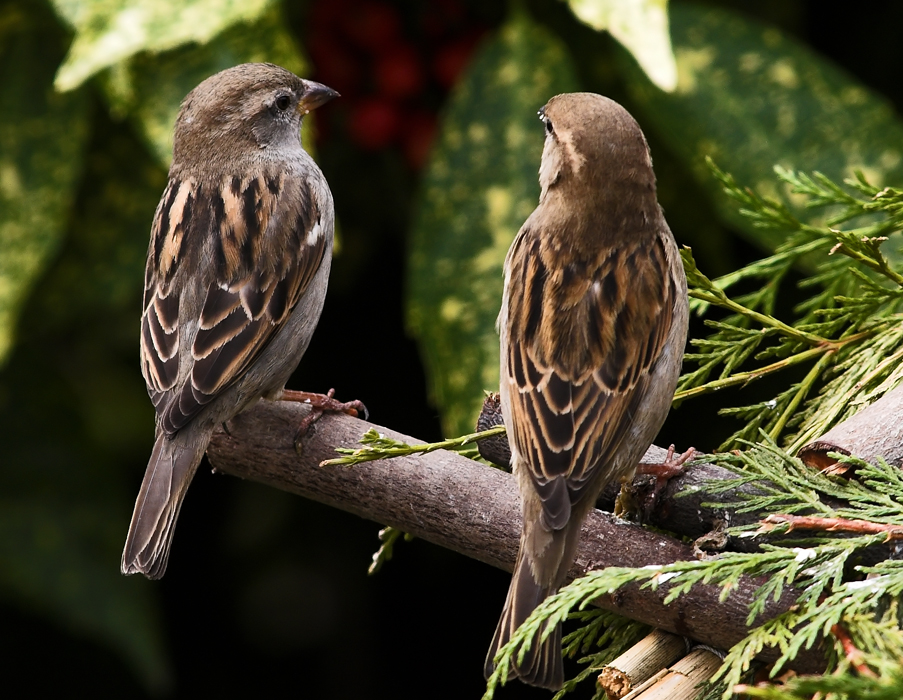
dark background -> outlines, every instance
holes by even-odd
[[[239,696],[476,698],[483,693],[482,662],[507,590],[508,574],[420,541],[397,544],[396,556],[377,576],[366,576],[380,525],[258,485],[212,474],[204,462],[183,508],[166,578],[149,586],[160,601],[163,637],[173,668],[167,697]],[[316,68],[312,77],[340,90],[344,96],[319,114],[318,158],[334,193],[342,243],[319,329],[289,387],[317,391],[335,387],[339,398],[364,400],[375,422],[428,441],[442,438],[437,410],[428,402],[424,374],[415,343],[405,335],[403,293],[406,238],[419,175],[439,109],[474,46],[505,19],[504,4],[445,0],[425,10],[420,2],[323,1],[285,5],[289,21]],[[80,475],[59,467],[79,452],[86,470],[119,464],[117,524],[123,538],[152,440],[152,407],[120,409],[124,433],[99,452],[92,428],[76,408],[83,399],[68,375],[99,362],[110,365],[110,393],[98,404],[117,417],[117,391],[144,391],[137,361],[137,338],[120,319],[139,316],[139,277],[113,322],[109,311],[86,304],[76,316],[56,313],[68,281],[116,250],[94,239],[92,222],[105,220],[105,195],[94,186],[116,172],[121,190],[137,192],[132,205],[148,226],[166,174],[152,162],[128,123],[113,121],[99,105],[93,112],[87,171],[80,184],[69,237],[23,312],[17,345],[0,381],[3,432],[27,445],[29,461],[45,465],[59,498],[81,498]],[[148,691],[115,649],[61,623],[38,604],[11,597],[0,604],[0,664],[3,692],[36,697],[86,692],[95,697],[143,697]],[[903,25],[903,5],[895,2],[847,3],[751,0],[719,3],[775,25],[836,62],[902,109],[899,27]],[[711,275],[723,273],[761,255],[732,231],[721,226],[680,162],[647,130],[660,182],[660,197],[679,243],[692,243],[696,219],[711,219],[706,231],[724,238],[720,256],[698,260]],[[712,450],[734,429],[716,418],[717,400],[703,398],[671,415],[657,442]],[[562,2],[526,2],[531,15],[569,43],[579,70],[614,48],[577,22]],[[606,81],[589,69],[580,77],[584,87],[632,105],[614,70]],[[550,697],[515,684],[499,691],[499,698]],[[27,463],[12,449],[2,459],[5,469]],[[378,58],[401,45],[404,50],[386,66]],[[108,567],[118,568],[118,545],[111,546]],[[58,50],[63,54],[69,38],[61,29]],[[97,355],[98,339],[109,348],[107,355]]]

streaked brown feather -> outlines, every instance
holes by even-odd
[[[244,309],[237,305],[232,312],[207,329],[202,327],[197,331],[192,348],[192,356],[194,360],[199,361],[206,359],[215,351],[221,350],[239,334],[249,326],[249,317]]]
[[[175,273],[182,254],[182,247],[188,225],[194,228],[197,224],[192,215],[200,189],[193,181],[189,180],[180,183],[176,186],[172,186],[172,196],[162,213],[156,244],[157,272],[162,280],[169,281]]]
[[[240,298],[227,288],[212,286],[208,288],[199,320],[199,330],[210,330],[229,316],[240,306]]]
[[[148,379],[148,386],[158,393],[162,392],[173,387],[178,377],[178,333],[174,332],[167,334],[161,325],[153,303],[148,309],[142,322],[141,344],[142,348],[148,347],[148,351],[142,350],[142,357],[146,364],[145,373]]]
[[[309,235],[320,219],[305,182],[293,182],[300,196],[283,198],[287,183],[283,172],[271,177],[229,178],[218,188],[205,188],[191,181],[170,182],[156,213],[149,254],[141,342],[142,364],[149,391],[166,433],[173,434],[184,426],[249,367],[289,316],[323,261],[327,244],[325,232],[313,237]],[[187,257],[202,259],[204,244],[213,246],[209,254],[215,259],[210,274],[178,275]],[[203,302],[196,318],[190,318],[170,300],[190,296],[187,286],[200,285],[194,292]],[[179,352],[179,332],[194,321],[198,327],[189,352]],[[176,213],[190,202],[195,214],[190,217]],[[191,362],[190,368],[180,368],[179,362]],[[288,232],[273,227],[290,227]]]
[[[508,378],[512,437],[543,501],[543,521],[550,527],[568,522],[562,515],[569,507],[557,501],[566,495],[557,482],[564,482],[569,505],[577,503],[591,478],[613,460],[645,389],[644,384],[662,350],[670,328],[676,290],[668,270],[667,255],[659,236],[624,236],[618,246],[604,247],[595,256],[577,260],[557,254],[555,245],[542,245],[538,233],[526,228],[521,231],[509,255],[508,300],[508,313],[506,373]]]

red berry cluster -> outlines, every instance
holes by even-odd
[[[437,112],[443,98],[462,72],[485,29],[471,18],[461,0],[433,0],[423,3],[392,4],[385,0],[317,0],[311,11],[307,41],[315,69],[314,78],[340,92],[343,98],[326,105],[319,123],[322,138],[327,138],[333,128],[345,129],[351,140],[362,149],[374,151],[391,147],[399,147],[411,168],[418,169],[424,164],[435,133]]]

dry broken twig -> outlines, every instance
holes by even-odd
[[[689,649],[687,640],[683,637],[658,630],[654,630],[645,637],[602,668],[597,681],[599,686],[610,700],[618,700],[623,697],[687,653]]]

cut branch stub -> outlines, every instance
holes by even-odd
[[[810,467],[821,470],[832,469],[838,461],[828,456],[832,452],[848,455],[853,455],[873,464],[881,456],[890,464],[903,466],[903,385],[883,395],[881,399],[834,427],[822,436],[802,447],[797,456]]]

